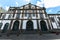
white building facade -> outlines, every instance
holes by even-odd
[[[7,33],[8,34],[12,33],[16,33],[17,35],[24,32],[25,30],[25,32],[28,31],[26,32],[31,31],[29,32],[33,31],[31,32],[36,31],[37,33],[46,32],[57,32],[58,31],[59,33],[60,25],[60,14],[48,14],[46,13],[46,9],[44,7],[40,7],[32,4],[30,3],[23,6],[19,7],[10,7],[8,11],[9,12],[4,13],[0,13],[0,26],[1,34]]]

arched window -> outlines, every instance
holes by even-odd
[[[19,29],[19,21],[15,21],[13,25],[13,27],[12,31],[18,31]]]
[[[6,23],[4,26],[3,30],[2,31],[4,34],[6,32],[9,26],[9,23]]]
[[[0,23],[0,29],[2,27],[3,23]]]
[[[41,29],[43,31],[47,31],[47,26],[45,21],[40,21]]]
[[[26,30],[29,31],[33,30],[33,23],[30,19],[28,22],[27,20],[26,26]]]

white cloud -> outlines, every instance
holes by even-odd
[[[16,2],[16,6],[18,6],[18,2]]]
[[[42,7],[43,7],[43,2],[37,1],[36,5]]]
[[[44,6],[47,8],[53,7],[60,6],[60,0],[42,0],[40,1],[42,2],[38,1],[40,2],[37,2],[37,5],[39,3],[40,6],[40,4],[43,5],[41,3],[44,3]]]
[[[28,3],[32,0],[23,0],[26,1]]]
[[[5,10],[8,11],[9,7],[10,6],[5,6]]]

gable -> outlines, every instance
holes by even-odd
[[[24,9],[37,9],[35,8],[40,9],[42,9],[42,7],[37,6],[30,3],[28,4],[27,4],[23,6],[20,7],[20,9],[23,9],[24,6]]]

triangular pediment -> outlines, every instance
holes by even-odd
[[[18,9],[16,10],[21,9],[37,9],[35,8],[39,9],[43,9],[43,7],[40,7],[30,3],[25,5],[24,5],[20,7],[10,7],[10,9]]]
[[[35,8],[39,9],[43,8],[38,6],[37,6],[33,4],[29,3],[30,4],[27,4],[23,6],[20,7],[20,9],[23,9],[24,6],[24,9],[29,9],[29,8],[33,9],[37,9]]]

